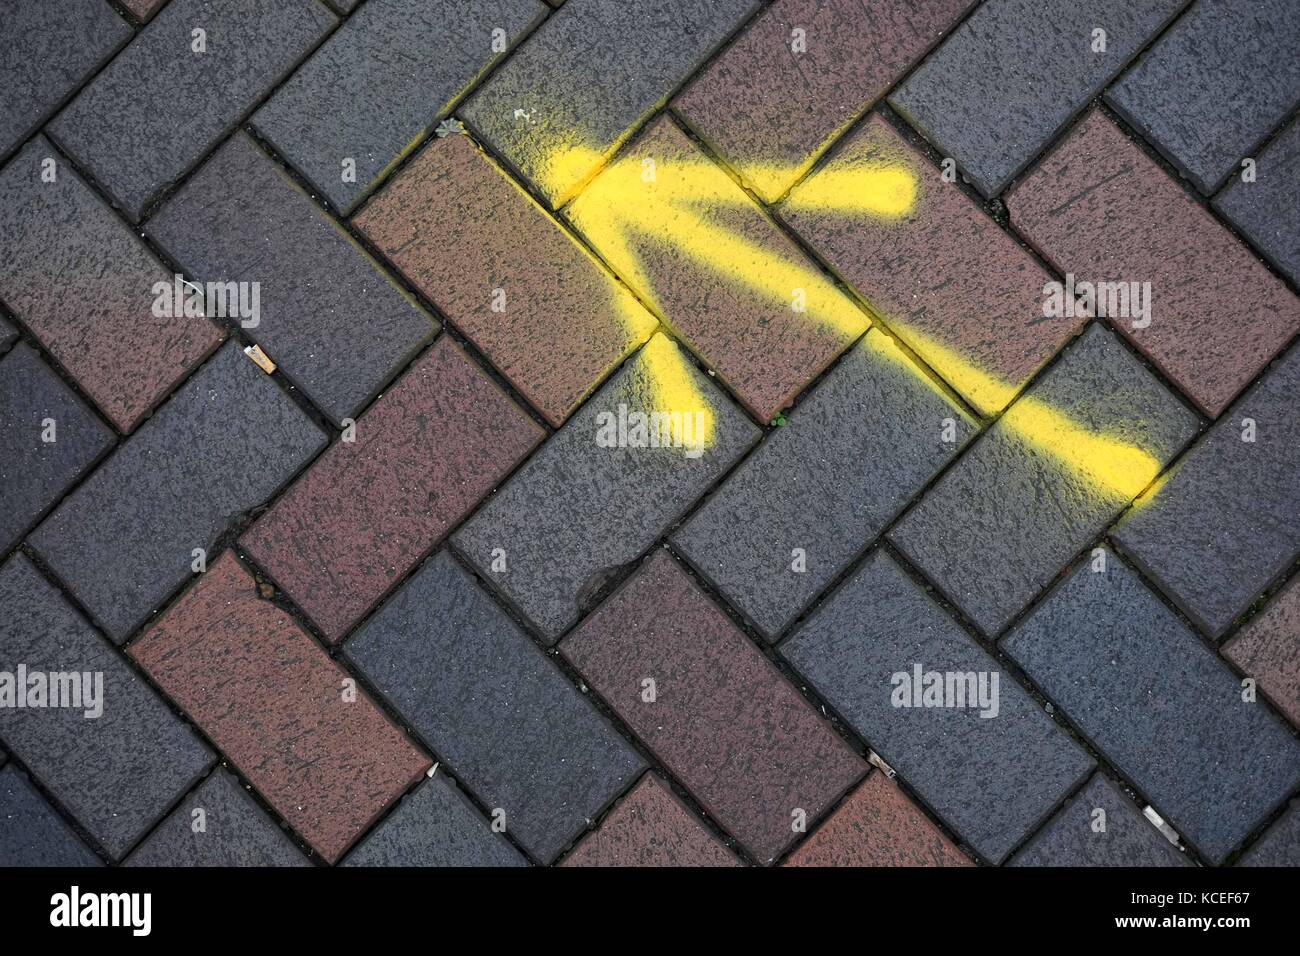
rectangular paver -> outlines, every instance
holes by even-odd
[[[1257,702],[1246,700],[1239,682],[1227,667],[1150,592],[1136,574],[1110,554],[1104,572],[1094,571],[1092,562],[1084,562],[1000,644],[1004,650],[1117,769],[1151,800],[1159,813],[1211,863],[1219,863],[1300,784],[1300,746],[1278,718]]]
[[[229,343],[181,388],[163,408],[46,519],[28,540],[115,642],[122,642],[193,572],[196,548],[210,555],[217,540],[237,516],[263,503],[325,445],[325,435],[234,343]]]
[[[760,862],[771,862],[864,773],[865,763],[843,742],[751,642],[699,588],[665,550],[660,550],[640,567],[633,577],[561,644],[561,652],[721,826],[738,839]]]
[[[91,867],[101,865],[99,860],[35,788],[25,774],[12,765],[0,771],[0,867]]]
[[[347,644],[346,655],[448,765],[535,858],[549,863],[643,770],[643,761],[531,640],[522,633],[445,550],[425,564]]]
[[[1281,131],[1257,157],[1252,181],[1233,178],[1214,200],[1215,207],[1279,270],[1295,284],[1300,285],[1300,119],[1296,119]]]
[[[286,612],[260,597],[255,579],[229,550],[127,650],[149,675],[202,729],[278,813],[329,862],[334,862],[383,810],[424,773],[431,763]]]
[[[242,537],[245,548],[333,642],[342,636],[542,439],[544,433],[447,337],[441,338],[356,424],[355,442],[339,441]]]
[[[195,284],[247,282],[240,294],[242,308],[231,317],[336,424],[357,414],[399,368],[405,365],[436,331],[432,322],[357,243],[243,133],[236,133],[148,222],[147,233]],[[209,314],[223,305],[212,297],[204,301]]]
[[[1065,353],[969,450],[896,525],[888,537],[988,636],[998,633],[1079,551],[1096,538],[1153,479],[1194,434],[1198,422],[1104,327],[1094,323]]]
[[[1246,674],[1256,679],[1263,693],[1300,729],[1300,576],[1297,576],[1223,648],[1224,655]]]
[[[132,222],[140,220],[150,202],[181,177],[225,136],[333,28],[336,19],[316,0],[173,0],[108,67],[101,71],[49,125],[50,133],[94,178]]]

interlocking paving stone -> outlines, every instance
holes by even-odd
[[[445,550],[414,574],[347,644],[345,653],[485,806],[504,811],[506,829],[538,859],[549,863],[644,769],[643,761],[545,655],[523,634]]]
[[[0,771],[0,867],[70,867],[97,866],[101,863],[34,787],[23,773],[12,765]]]
[[[1090,773],[1094,762],[1041,710],[1008,673],[925,594],[883,550],[872,556],[781,648],[781,653],[928,805],[986,860],[999,863]],[[928,672],[986,675],[985,704],[993,700],[998,711],[979,706],[903,706],[895,675],[911,678],[917,669]],[[997,697],[993,697],[993,674],[998,674]]]
[[[1275,137],[1256,159],[1255,180],[1249,183],[1236,178],[1214,199],[1214,205],[1272,263],[1295,283],[1300,285],[1300,120],[1295,120]]]
[[[763,862],[770,862],[798,837],[796,814],[802,810],[809,822],[816,819],[865,772],[865,763],[830,729],[780,673],[691,580],[666,551],[659,550],[561,645],[561,652],[713,817]],[[646,680],[654,681],[654,701],[648,701]]]
[[[996,196],[1097,93],[1181,10],[1188,0],[1150,0],[1137,4],[1121,0],[988,0],[958,27],[890,98],[890,104],[947,156],[955,158],[963,173],[985,197]],[[1093,52],[1094,29],[1106,30],[1106,52]]]
[[[1300,300],[1100,111],[1092,111],[1007,198],[1012,223],[1060,271],[1087,282],[1150,283],[1149,317],[1115,317],[1115,326],[1210,416],[1216,417],[1300,327]]]
[[[132,221],[140,221],[150,201],[178,180],[238,124],[259,99],[273,89],[335,24],[335,17],[316,0],[173,0],[48,126],[50,133],[93,177]],[[192,30],[206,30],[206,52],[194,52]]]
[[[1191,864],[1143,815],[1140,809],[1098,772],[1081,792],[1072,798],[1013,858],[1010,865],[1017,866],[1091,867],[1102,866],[1146,867],[1186,866]]]
[[[735,182],[680,131],[669,118],[661,117],[590,184],[566,210],[566,216],[687,346],[702,357],[758,418],[767,422],[870,325],[868,318],[803,253]]]
[[[280,828],[256,803],[229,771],[219,766],[198,789],[184,800],[126,861],[127,866],[250,867],[290,867],[307,865],[307,859]]]
[[[1289,0],[1199,0],[1105,93],[1107,102],[1184,173],[1204,193],[1211,193],[1300,100],[1300,59],[1294,55],[1300,44],[1300,6]]]
[[[436,331],[430,320],[352,239],[243,133],[236,134],[151,218],[146,231],[193,282],[258,282],[258,315],[251,319],[234,318],[277,364],[336,424],[357,414],[399,368],[405,365]]]
[[[260,598],[255,579],[229,550],[127,650],[155,682],[194,720],[285,821],[329,862],[334,862],[360,834],[430,766],[429,761],[364,693],[351,686],[349,676],[283,610]]]
[[[920,5],[908,0],[779,0],[767,9],[674,100],[673,107],[737,172],[764,201],[773,202],[810,168],[824,149],[908,70],[972,5],[972,0],[938,0]]]
[[[885,334],[872,330],[763,443],[673,536],[674,545],[768,638],[774,640],[965,444],[974,433],[974,424]],[[954,441],[943,442],[945,426],[951,423]],[[794,571],[796,559],[802,561],[804,570]]]
[[[1170,475],[1164,477],[1125,517],[1112,536],[1126,555],[1154,580],[1198,626],[1218,638],[1288,566],[1300,552],[1300,374],[1300,349],[1292,349],[1183,457]],[[1246,419],[1254,422],[1254,443],[1242,440],[1249,433]]]
[[[997,421],[892,530],[888,537],[987,635],[995,635],[1139,494],[1193,435],[1197,420],[1105,328],[1094,323],[1036,383]]]
[[[572,0],[540,26],[470,99],[459,114],[557,207],[569,198],[720,44],[760,6],[759,0],[646,0],[632,5],[623,0]]]
[[[412,794],[403,798],[398,807],[348,855],[343,865],[371,867],[507,867],[527,865],[526,861],[507,840],[492,831],[487,821],[459,790],[446,774],[437,774]]]
[[[1212,863],[1219,863],[1300,784],[1300,744],[1264,705],[1242,700],[1242,687],[1220,659],[1177,619],[1117,557],[1108,554],[1107,571],[1098,573],[1085,561],[1000,643],[1003,649],[1117,769],[1149,798],[1161,815]]]
[[[147,21],[168,0],[118,0],[121,4],[143,21]]]
[[[456,547],[550,643],[556,640],[579,618],[580,610],[611,575],[640,555],[746,452],[759,436],[759,430],[689,362],[677,345],[658,333],[572,417],[452,539]],[[636,447],[631,426],[626,441],[613,448],[601,445],[608,424],[624,409],[631,424],[635,415],[680,412],[680,427],[671,433],[681,447]]]
[[[957,187],[943,182],[937,169],[878,116],[873,116],[835,148],[828,163],[792,191],[779,214],[864,298],[883,322],[983,415],[997,414],[1082,325],[1085,318],[1045,318],[1044,285],[1053,279],[1026,251]]]
[[[353,221],[423,294],[437,306],[553,425],[559,426],[596,385],[654,332],[657,322],[604,267],[466,136],[450,136],[430,143]]]
[[[1238,861],[1238,866],[1265,867],[1300,867],[1300,801],[1293,801],[1286,813],[1274,823]]]
[[[114,441],[114,435],[24,342],[0,358],[0,553],[7,551],[38,518],[82,475],[92,468]]]
[[[616,804],[597,830],[586,837],[562,861],[562,866],[645,867],[719,867],[740,865],[740,861],[714,837],[680,800],[652,773],[647,773],[631,792]]]
[[[6,92],[0,103],[0,159],[46,120],[70,93],[105,62],[134,35],[129,25],[104,2],[93,0],[46,0],[36,3],[18,1],[6,4],[0,22],[0,88]]]
[[[191,574],[195,548],[211,553],[215,542],[237,516],[263,503],[326,443],[325,435],[234,343],[228,343],[96,472],[81,484],[30,536],[29,541],[104,630],[120,644]]]
[[[1300,728],[1300,576],[1297,576],[1254,618],[1223,648],[1223,653],[1246,674],[1257,679],[1264,693],[1296,726]]]
[[[505,55],[498,42],[511,46],[540,20],[546,9],[538,0],[484,0],[471,4],[429,3],[425,0],[369,0],[268,101],[251,120],[258,131],[338,209],[348,214],[390,169],[424,139],[460,95]],[[344,181],[344,162],[352,160],[351,181]]]
[[[204,773],[214,757],[189,727],[176,718],[158,696],[42,577],[23,554],[15,554],[0,569],[0,604],[5,610],[0,622],[0,658],[7,666],[27,665],[29,682],[34,672],[74,672],[102,676],[101,716],[87,718],[84,714],[100,709],[92,700],[90,708],[0,708],[0,738],[52,795],[114,859],[120,859]]]
[[[242,538],[245,547],[333,642],[339,639],[542,439],[543,433],[449,338],[442,338],[357,422],[355,443],[337,442]]]
[[[43,137],[38,136],[0,171],[0,258],[6,265],[0,273],[0,298],[75,379],[119,430],[129,433],[221,340],[221,331],[206,318],[154,316],[155,283],[174,281],[172,275],[118,217],[101,201]],[[55,182],[42,181],[47,168],[54,173]]]
[[[882,773],[873,773],[788,859],[784,865],[817,867],[970,866],[972,862]]]

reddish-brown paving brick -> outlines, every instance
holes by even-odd
[[[773,202],[814,163],[826,146],[881,95],[972,6],[973,0],[933,0],[919,5],[911,0],[777,0],[675,100],[674,108],[740,175],[763,200]]]
[[[1063,273],[1073,273],[1077,281],[1150,282],[1150,327],[1134,329],[1132,317],[1115,318],[1116,327],[1167,374],[1205,413],[1216,417],[1300,327],[1300,300],[1101,112],[1093,110],[1007,198],[1012,224]]]
[[[143,21],[149,19],[167,0],[120,0],[121,4],[127,9]]]
[[[288,823],[328,861],[335,861],[375,818],[430,766],[430,762],[363,693],[347,686],[347,675],[285,612],[259,597],[255,579],[229,550],[127,651],[191,718]]]
[[[822,867],[969,866],[972,862],[883,774],[873,773],[786,861],[786,865]]]
[[[1300,576],[1296,576],[1224,649],[1223,653],[1247,675],[1255,678],[1263,691],[1287,716],[1294,725],[1300,728]]]
[[[988,416],[1002,410],[1026,382],[1079,328],[1086,318],[1045,318],[1043,287],[1052,278],[1028,253],[955,185],[944,183],[939,170],[879,116],[873,116],[836,147],[829,161],[792,191],[779,213],[868,303],[880,319],[980,412]]]
[[[653,332],[657,322],[601,265],[464,135],[435,140],[356,217],[355,223],[450,320],[460,329],[552,424],[559,426],[594,386]]]
[[[666,551],[660,550],[614,595],[561,644],[561,651],[703,806],[708,813],[763,861],[771,861],[797,837],[794,826],[802,816],[813,821],[862,774],[864,765],[775,668],[690,579]],[[648,701],[646,680],[654,680],[654,701]]]
[[[431,548],[543,438],[543,432],[445,335],[357,421],[355,442],[337,441],[243,537],[244,546],[331,640],[338,640]]]
[[[647,773],[632,791],[613,808],[596,831],[585,837],[560,865],[567,866],[606,866],[615,867],[694,866],[711,867],[739,865],[739,860],[707,830],[654,773]]]

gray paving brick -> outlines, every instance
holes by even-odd
[[[1143,815],[1140,809],[1102,774],[1098,772],[1082,791],[1071,799],[1011,860],[1011,866],[1095,867],[1100,866],[1147,867],[1189,866],[1192,862],[1180,853]]]
[[[819,693],[917,793],[985,859],[999,863],[1091,772],[1093,760],[1053,723],[1015,681],[882,551],[875,554],[779,649]],[[987,674],[985,703],[996,701],[997,711],[975,707],[929,706],[922,708],[902,706],[899,674],[911,678],[915,670]],[[994,674],[998,674],[996,697],[992,697]]]
[[[1238,164],[1300,101],[1300,5],[1291,0],[1198,0],[1106,93],[1106,101],[1181,170],[1202,193],[1213,193]]]
[[[527,865],[526,861],[507,840],[492,831],[486,819],[466,798],[446,774],[437,774],[404,799],[398,806],[344,861],[343,866],[382,867],[505,867]]]
[[[259,282],[260,315],[247,332],[279,366],[335,423],[355,415],[436,331],[433,324],[358,244],[243,133],[238,133],[150,218],[146,231],[194,282]]]
[[[303,174],[337,208],[348,214],[386,172],[423,140],[454,103],[489,68],[507,55],[499,45],[511,47],[542,18],[547,8],[537,0],[488,0],[472,4],[429,3],[425,0],[371,0],[352,17],[260,108],[251,121],[282,157]],[[351,159],[352,182],[344,181],[344,162]]]
[[[95,179],[132,221],[140,221],[150,201],[179,179],[223,138],[328,32],[337,21],[317,0],[173,0],[49,125],[49,131]],[[195,29],[205,30],[206,52],[195,52]]]
[[[1258,155],[1254,182],[1247,182],[1235,177],[1214,201],[1214,205],[1277,268],[1300,286],[1300,118],[1293,121]]]
[[[6,668],[26,665],[29,687],[32,673],[73,672],[102,675],[101,716],[86,718],[87,708],[0,707],[0,737],[44,787],[114,859],[120,859],[186,790],[195,785],[214,758],[189,727],[174,716],[159,698],[20,553],[0,567],[0,657]]]
[[[290,867],[307,865],[307,859],[275,822],[256,803],[228,770],[219,766],[199,788],[182,802],[127,859],[125,865],[140,867]]]
[[[1300,801],[1293,801],[1287,810],[1243,855],[1236,865],[1254,867],[1300,867]]]
[[[965,21],[890,97],[890,104],[947,156],[955,158],[965,176],[987,197],[996,196],[1097,93],[1180,11],[1188,0],[1149,0],[1139,4],[1118,0],[989,0]],[[1093,52],[1094,29],[1106,30],[1106,52]]]
[[[80,476],[86,473],[111,446],[115,437],[31,347],[22,342],[0,360],[0,553],[7,551]]]
[[[348,642],[345,652],[377,690],[488,807],[504,810],[506,827],[536,858],[549,863],[641,773],[643,761],[527,636],[517,628],[445,550],[426,563]]]
[[[581,609],[613,572],[636,559],[715,482],[759,438],[759,430],[689,362],[683,350],[658,333],[572,417],[452,539],[457,549],[552,643],[577,620]],[[672,434],[679,447],[633,447],[633,430],[618,447],[603,447],[604,424],[618,420],[623,409],[631,423],[635,414],[679,413],[681,428]],[[702,420],[705,442],[695,443],[698,431],[686,427]],[[698,456],[686,444],[697,444]]]
[[[79,867],[100,865],[100,861],[33,786],[26,776],[13,765],[0,770],[0,867]]]
[[[632,5],[623,0],[570,0],[521,45],[519,50],[473,95],[459,115],[499,151],[556,206],[562,204],[757,8],[760,0],[644,0]]]
[[[1135,505],[1112,535],[1123,552],[1163,589],[1192,620],[1212,636],[1219,638],[1271,582],[1280,576],[1300,552],[1300,352],[1293,348],[1219,420],[1180,461],[1175,469]],[[1247,419],[1254,422],[1254,442],[1243,441],[1249,433]]]
[[[1183,837],[1212,863],[1219,863],[1300,784],[1300,745],[1264,704],[1244,700],[1238,678],[1117,558],[1108,552],[1105,572],[1094,571],[1092,562],[1083,562],[1000,643],[1003,649],[1116,768],[1140,790]]]
[[[883,529],[974,434],[975,425],[883,332],[871,331],[763,443],[673,536],[674,545],[770,639],[776,638],[815,597]],[[795,571],[795,549],[802,549],[803,571]],[[947,426],[952,427],[952,442],[942,440]]]
[[[204,548],[212,559],[216,541],[236,516],[264,502],[325,444],[325,436],[234,343],[228,343],[169,400],[132,438],[54,511],[30,537],[30,542],[114,641],[122,642],[192,574],[193,548]]]
[[[995,635],[1087,544],[1096,539],[1134,497],[1143,491],[1193,434],[1198,422],[1107,330],[1095,322],[1036,383],[997,421],[894,528],[888,537],[987,635]]]

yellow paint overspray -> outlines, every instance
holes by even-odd
[[[705,450],[713,445],[716,433],[715,417],[710,402],[698,385],[694,368],[678,346],[661,332],[655,334],[642,348],[638,358],[643,372],[646,396],[646,413],[660,412],[670,416],[673,445],[680,447],[697,446]]]

